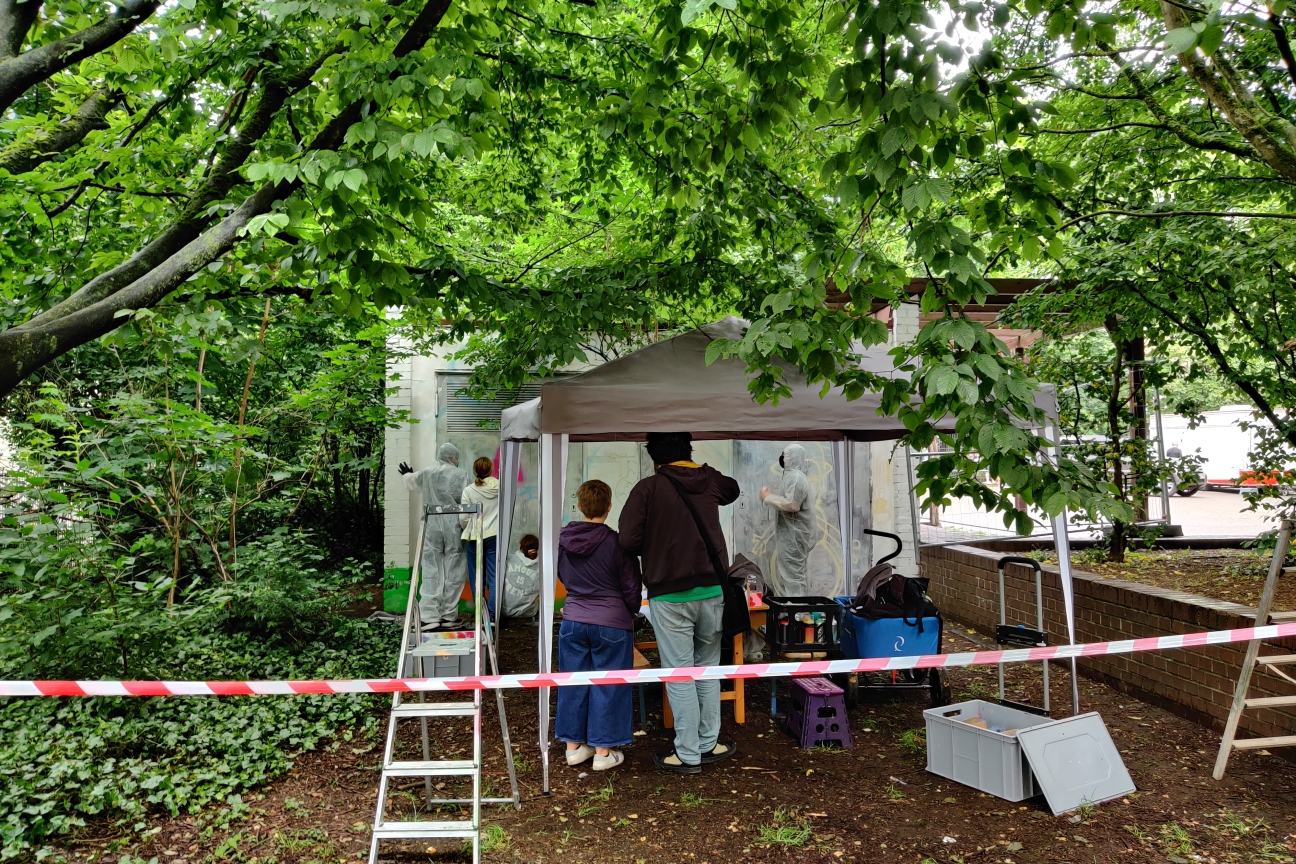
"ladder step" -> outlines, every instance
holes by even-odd
[[[1256,749],[1262,749],[1272,747],[1279,747],[1296,746],[1296,735],[1291,736],[1284,736],[1247,739],[1235,739],[1232,743],[1233,748],[1241,750]]]
[[[383,773],[389,777],[430,776],[453,776],[472,775],[476,770],[476,764],[471,760],[431,760],[429,761],[393,761],[383,766]]]
[[[1257,665],[1283,665],[1296,664],[1296,654],[1290,655],[1274,655],[1257,657],[1256,660]]]
[[[448,822],[444,821],[408,822],[386,822],[373,828],[372,835],[373,839],[434,838],[473,838],[479,833],[470,820]]]
[[[1279,707],[1296,705],[1296,696],[1278,696],[1276,697],[1271,697],[1249,698],[1245,700],[1245,707],[1250,708]]]
[[[1268,615],[1270,623],[1276,623],[1296,621],[1296,611],[1281,611],[1279,612],[1272,612]]]
[[[400,719],[426,717],[461,716],[473,716],[477,710],[471,702],[456,702],[452,703],[403,703],[390,710],[392,716]]]

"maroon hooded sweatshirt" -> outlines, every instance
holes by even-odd
[[[719,507],[736,501],[740,491],[737,481],[706,465],[694,468],[671,464],[661,466],[653,476],[642,479],[631,491],[620,515],[619,523],[621,548],[628,554],[642,556],[643,581],[651,598],[719,583],[698,527],[676,488],[664,475],[675,479],[689,496],[723,563],[728,566],[729,558],[719,518]]]

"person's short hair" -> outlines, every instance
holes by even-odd
[[[580,511],[588,518],[598,518],[606,515],[610,512],[612,501],[612,491],[609,485],[599,479],[594,479],[583,482],[577,491],[577,501]]]
[[[524,553],[530,550],[538,551],[540,547],[540,541],[534,534],[526,534],[521,538],[518,549]]]
[[[483,485],[485,479],[491,475],[493,468],[493,464],[491,459],[482,455],[476,459],[473,464],[473,470],[476,478],[475,485]]]
[[[687,432],[650,433],[647,436],[647,452],[655,465],[669,464],[673,462],[690,460],[692,455],[691,442],[691,434]]]

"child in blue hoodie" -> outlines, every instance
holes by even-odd
[[[641,581],[637,559],[622,553],[617,533],[604,524],[612,506],[612,489],[599,479],[582,483],[577,492],[577,504],[586,520],[566,525],[559,537],[558,576],[567,591],[559,637],[558,654],[560,672],[632,669],[633,663],[633,619],[641,604]],[[625,755],[618,750],[634,740],[631,685],[559,687],[554,735],[567,743],[566,760],[570,766],[578,766],[593,757],[593,771],[605,771],[622,763]]]

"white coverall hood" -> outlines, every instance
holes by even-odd
[[[807,455],[804,446],[798,443],[792,443],[785,448],[782,452],[782,460],[784,470],[794,470],[804,473],[806,469]]]

